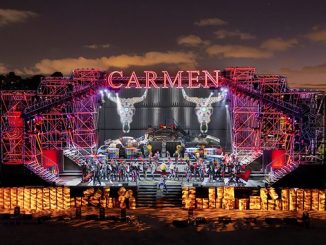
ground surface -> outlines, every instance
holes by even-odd
[[[178,219],[182,222],[188,218],[188,212],[179,208],[159,209],[146,209],[128,210],[127,215],[131,221],[126,223],[118,219],[121,210],[106,210],[106,220],[96,220],[89,215],[98,214],[98,209],[82,209],[82,219],[75,218],[75,210],[71,210],[64,213],[56,213],[48,220],[43,220],[45,213],[39,215],[39,219],[35,217],[31,220],[18,222],[11,220],[2,220],[0,226],[0,244],[74,244],[79,245],[88,244],[92,245],[109,244],[234,244],[324,244],[326,231],[326,212],[310,212],[310,227],[306,228],[300,220],[298,224],[284,224],[284,218],[300,218],[302,214],[297,212],[271,211],[208,210],[194,211],[194,216],[197,220],[197,224],[186,225],[186,227],[176,227],[172,222]],[[231,217],[231,222],[226,224],[220,221],[218,217]],[[277,218],[273,224],[266,222],[265,218],[273,218]],[[206,222],[200,223],[198,217],[205,217]],[[245,218],[257,218],[246,223]]]

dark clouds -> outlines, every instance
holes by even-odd
[[[289,81],[291,85],[307,87],[312,84],[324,89],[326,82],[326,72],[324,68],[326,53],[326,32],[325,1],[265,1],[261,0],[235,1],[135,1],[131,0],[121,1],[38,1],[28,0],[24,1],[2,0],[0,6],[0,33],[1,37],[0,50],[0,73],[12,70],[22,73],[49,73],[59,69],[65,73],[75,66],[96,66],[102,69],[122,68],[142,70],[146,67],[194,67],[211,69],[245,65],[256,66],[258,72],[282,73],[289,76]]]

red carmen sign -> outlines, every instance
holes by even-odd
[[[215,70],[211,73],[206,70],[198,71],[200,70],[194,70],[190,71],[179,71],[173,76],[170,75],[168,71],[161,71],[161,74],[158,76],[157,72],[153,71],[144,71],[144,76],[138,76],[134,70],[128,77],[124,76],[123,71],[114,71],[107,74],[106,82],[108,86],[114,89],[127,88],[193,88],[204,88],[219,87],[219,74],[220,70]]]

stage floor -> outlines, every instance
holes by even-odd
[[[188,182],[185,180],[167,180],[166,183],[168,185],[197,186],[209,187],[212,186],[226,186],[230,178],[225,178],[224,181],[213,182],[209,182],[207,177],[202,181],[192,181]],[[101,180],[101,186],[128,186],[149,185],[157,184],[160,182],[160,178],[156,178],[153,180],[149,179],[145,180],[141,180],[137,182],[112,182],[105,180]],[[62,176],[61,179],[62,185],[69,186],[94,186],[93,181],[85,183],[81,183],[81,177],[71,176]],[[235,186],[254,187],[261,186],[261,187],[265,185],[263,178],[257,178],[255,179],[250,179],[242,185],[237,185],[233,182],[228,185],[230,186]],[[99,184],[94,185],[96,186],[100,186]]]

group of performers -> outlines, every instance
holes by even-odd
[[[240,174],[245,171],[245,165],[241,165],[240,163],[234,155],[229,156],[227,153],[224,157],[224,160],[217,160],[209,161],[205,163],[204,159],[201,158],[194,162],[187,161],[186,174],[186,181],[189,182],[192,180],[197,181],[204,181],[205,176],[208,176],[208,183],[217,182],[224,182],[225,177],[230,177],[229,178],[226,184],[230,184],[232,182],[239,183],[241,176]]]
[[[222,159],[217,159],[208,161],[203,158],[198,158],[193,161],[181,159],[177,155],[174,159],[168,158],[161,159],[158,152],[147,159],[139,158],[128,161],[120,159],[92,158],[88,159],[87,163],[82,166],[82,182],[88,182],[93,181],[93,185],[97,184],[101,185],[101,181],[116,182],[137,182],[141,180],[155,180],[155,175],[159,174],[164,179],[178,180],[190,182],[191,181],[204,181],[205,176],[208,176],[208,182],[224,182],[225,177],[229,177],[227,184],[231,182],[239,183],[240,173],[246,170],[233,155],[229,156],[227,153]],[[179,171],[179,167],[185,164],[183,171]]]

